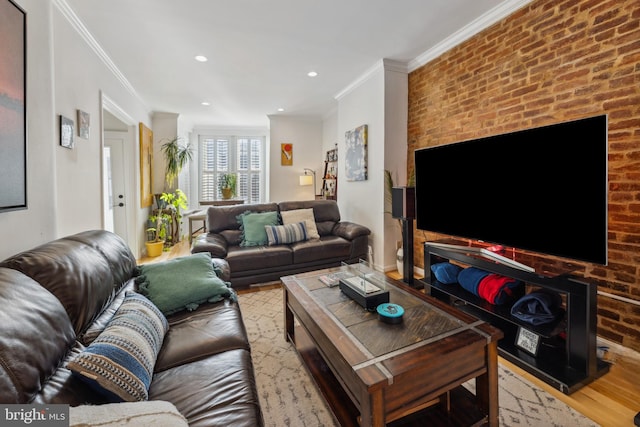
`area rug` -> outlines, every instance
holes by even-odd
[[[303,366],[292,345],[284,339],[284,329],[282,289],[272,289],[239,295],[239,301],[252,349],[252,356],[255,369],[258,391],[266,427],[275,427],[289,426],[294,427],[339,427],[315,385]],[[590,427],[598,425],[537,386],[503,366],[499,364],[499,417],[501,426],[513,427]],[[464,384],[468,389],[473,389],[474,381]]]

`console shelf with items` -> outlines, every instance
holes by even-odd
[[[444,244],[437,242],[425,242],[424,247],[424,261],[425,277],[423,282],[426,293],[451,304],[464,311],[501,329],[505,337],[498,342],[498,349],[501,356],[568,395],[609,371],[609,364],[598,358],[596,341],[597,311],[596,286],[571,275],[548,277],[540,275],[506,259],[502,262],[477,248]],[[548,289],[564,296],[566,311],[564,317],[545,325],[534,326],[511,315],[511,308],[515,300],[505,305],[494,305],[466,290],[458,284],[444,284],[436,280],[431,268],[433,264],[450,261],[462,267],[473,267],[523,282],[527,288]]]

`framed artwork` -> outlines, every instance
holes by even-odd
[[[153,137],[153,132],[142,123],[139,123],[140,157],[140,186],[141,208],[150,207],[153,203],[152,183]]]
[[[368,125],[363,125],[345,133],[346,150],[345,157],[345,176],[347,181],[362,181],[367,180],[368,176],[367,165],[368,135]]]
[[[286,166],[291,166],[293,163],[293,147],[291,143],[282,143],[281,146],[281,165]]]
[[[78,132],[78,136],[85,139],[88,139],[90,135],[90,117],[89,113],[77,109]]]
[[[60,115],[60,146],[71,149],[74,147],[74,121],[64,116]]]
[[[26,106],[26,13],[11,0],[0,0],[0,39],[2,43],[0,50],[0,212],[27,209],[27,183]]]

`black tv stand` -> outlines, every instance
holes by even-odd
[[[597,358],[596,328],[597,312],[596,286],[571,275],[564,274],[556,277],[547,277],[514,265],[502,263],[478,250],[463,246],[453,247],[447,243],[425,242],[424,247],[424,261],[425,277],[423,283],[426,293],[451,304],[501,329],[504,333],[504,338],[498,342],[499,355],[564,393],[569,394],[609,371],[609,364]],[[559,323],[534,327],[511,316],[510,311],[511,305],[496,306],[465,290],[459,284],[443,284],[437,281],[431,272],[431,265],[446,261],[453,261],[462,267],[473,266],[490,272],[517,279],[534,287],[551,289],[566,297],[566,315]],[[541,337],[542,343],[536,357],[516,346],[516,339],[519,329],[526,329]]]

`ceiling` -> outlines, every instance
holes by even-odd
[[[466,33],[490,24],[508,9],[512,10],[527,1],[518,0],[186,0],[58,0],[78,18],[129,86],[150,110],[177,113],[194,126],[239,127],[268,127],[269,115],[324,117],[337,106],[336,96],[350,87],[384,58],[407,64],[408,70],[419,65],[415,60],[460,38]],[[195,55],[205,55],[209,61],[201,63],[194,60]],[[317,77],[308,77],[307,73],[312,70],[318,73]]]

